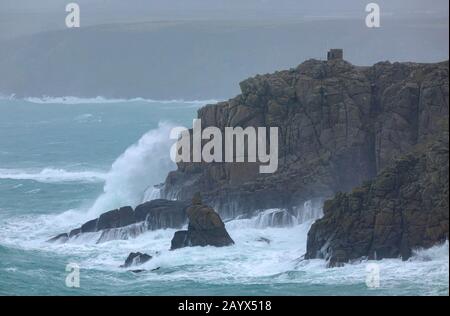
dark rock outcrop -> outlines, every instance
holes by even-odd
[[[161,192],[165,200],[156,200],[138,206],[132,216],[128,208],[113,211],[53,240],[66,240],[82,233],[103,231],[101,240],[109,240],[111,232],[117,238],[128,238],[127,234],[121,235],[122,224],[134,222],[130,226],[144,223],[145,229],[180,228],[189,220],[188,230],[175,232],[171,249],[189,246],[225,246],[233,243],[221,219],[253,216],[262,210],[279,209],[284,211],[271,213],[270,223],[284,223],[304,201],[336,196],[324,204],[324,218],[316,222],[309,233],[306,258],[327,258],[332,266],[362,257],[377,258],[408,257],[414,247],[429,247],[448,238],[448,137],[449,93],[448,62],[430,64],[381,62],[369,67],[357,67],[343,60],[318,61],[309,59],[296,68],[248,79],[240,83],[242,94],[228,101],[203,107],[197,112],[203,127],[214,126],[224,131],[225,127],[279,127],[279,169],[273,174],[259,174],[259,163],[178,163],[177,170],[168,174]],[[205,204],[196,198],[188,209],[185,202],[196,192],[202,192]]]
[[[97,228],[98,218],[91,220],[83,224],[79,229],[80,232],[83,233],[96,232],[97,230]],[[74,234],[77,232],[77,229],[76,229],[72,231],[70,232]]]
[[[133,210],[130,206],[126,206],[116,210],[114,210],[101,214],[98,220],[96,229],[97,231],[102,230],[114,228],[124,227],[132,224],[136,222]]]
[[[178,169],[168,175],[163,192],[164,197],[186,200],[196,192],[202,192],[205,202],[214,207],[224,219],[263,209],[276,208],[291,209],[310,199],[331,196],[338,191],[348,191],[379,174],[392,160],[407,153],[416,145],[437,131],[436,122],[438,118],[448,116],[448,62],[430,64],[381,62],[369,67],[359,67],[342,60],[321,61],[308,60],[294,69],[254,77],[240,83],[242,94],[228,101],[203,107],[197,112],[204,128],[210,126],[218,127],[223,131],[226,126],[279,127],[279,168],[274,174],[259,174],[258,163],[178,163]]]
[[[66,233],[62,233],[46,241],[49,242],[58,242],[62,243],[66,242],[69,238],[69,235]]]
[[[156,199],[137,206],[134,213],[136,222],[144,221],[147,223],[149,230],[154,230],[164,228],[181,228],[187,221],[186,209],[189,205],[189,203],[185,201],[172,201],[161,199]]]
[[[132,267],[130,266],[135,266],[143,264],[152,259],[152,256],[149,255],[144,253],[138,252],[131,252],[125,261],[125,263],[119,267],[125,268]]]
[[[145,231],[168,228],[181,228],[187,221],[186,209],[189,205],[189,202],[158,199],[144,203],[138,206],[134,210],[129,206],[124,207],[101,214],[100,217],[89,221],[85,223],[78,228],[74,229],[68,233],[64,233],[50,239],[49,242],[65,242],[84,233],[103,232],[96,242],[102,242],[114,239],[127,239],[138,235]]]
[[[405,260],[409,258],[414,248],[428,248],[449,239],[449,144],[448,133],[439,140],[418,148],[410,153],[396,160],[373,180],[355,189],[350,193],[339,193],[332,199],[327,201],[324,206],[324,217],[316,222],[309,231],[306,258],[326,258],[331,266],[338,266],[351,260],[366,257],[370,259],[395,258],[401,257]]]
[[[195,194],[192,205],[187,210],[187,215],[189,220],[188,231],[177,231],[174,236],[171,243],[171,250],[189,246],[207,246],[209,245],[219,247],[226,246],[234,244],[234,242],[229,235],[225,228],[225,226],[219,215],[210,207],[202,204],[199,194]]]

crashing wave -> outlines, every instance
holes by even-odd
[[[116,160],[112,165],[110,170],[105,177],[105,183],[103,192],[94,203],[88,212],[91,217],[97,216],[106,210],[113,209],[121,206],[128,205],[134,207],[141,203],[149,187],[153,186],[164,181],[165,177],[168,173],[176,168],[175,164],[170,158],[170,148],[174,141],[169,138],[172,127],[171,123],[160,123],[158,128],[154,129],[143,135],[137,143],[131,146],[120,156]]]

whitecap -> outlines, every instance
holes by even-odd
[[[114,103],[137,102],[149,103],[168,104],[180,104],[201,105],[221,102],[215,99],[197,100],[172,99],[170,100],[162,100],[143,98],[138,97],[126,99],[127,98],[107,98],[100,96],[95,97],[91,98],[83,98],[71,96],[55,97],[44,96],[42,97],[30,97],[24,98],[24,100],[31,103],[40,104],[101,104]],[[13,96],[8,98],[8,100],[12,100],[15,98]]]
[[[38,182],[47,183],[72,182],[103,182],[105,179],[105,173],[100,172],[96,171],[68,171],[64,169],[45,168],[41,170],[17,169],[0,169],[0,179],[21,180],[33,180]]]

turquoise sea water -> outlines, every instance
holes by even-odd
[[[225,248],[197,247],[168,252],[174,230],[162,230],[144,233],[135,239],[95,244],[90,238],[62,245],[45,243],[47,239],[61,232],[67,231],[107,210],[124,205],[136,205],[144,201],[148,187],[163,181],[168,171],[175,169],[169,158],[170,141],[167,137],[172,126],[190,126],[198,108],[206,102],[130,100],[76,99],[16,100],[0,98],[0,295],[274,295],[448,295],[449,284],[448,279],[449,268],[448,243],[425,251],[418,251],[410,261],[386,260],[378,262],[380,270],[380,288],[369,288],[366,284],[368,262],[358,262],[341,268],[327,269],[324,260],[305,261],[301,259],[306,247],[306,236],[312,220],[291,227],[274,228],[261,225],[260,219],[233,220],[227,223],[227,228],[237,245]],[[130,251],[147,252],[155,257],[142,267],[149,271],[138,274],[119,268]],[[77,263],[80,267],[80,288],[68,288],[65,283],[67,263]],[[269,239],[270,244],[260,241],[260,236]]]

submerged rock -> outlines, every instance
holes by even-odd
[[[46,241],[49,242],[58,242],[62,243],[66,242],[69,238],[69,235],[67,233],[64,233],[60,234]]]
[[[267,238],[263,237],[261,237],[256,240],[256,241],[261,242],[265,242],[263,243],[270,244],[271,242],[271,240]]]
[[[125,268],[132,267],[130,266],[135,266],[143,264],[148,261],[152,259],[152,256],[149,255],[144,253],[138,252],[131,252],[125,261],[125,263],[119,267]]]
[[[219,247],[226,246],[234,244],[234,242],[229,235],[225,228],[225,226],[219,215],[210,206],[203,205],[199,194],[196,194],[193,199],[193,203],[187,210],[187,214],[189,221],[188,230],[184,231],[177,231],[174,236],[171,243],[171,250],[189,246],[207,246],[209,245]]]
[[[135,270],[130,270],[131,272],[136,274],[139,273],[145,272],[149,270],[142,269],[133,269]],[[157,271],[161,268],[159,267],[155,268],[150,270],[152,272]]]

